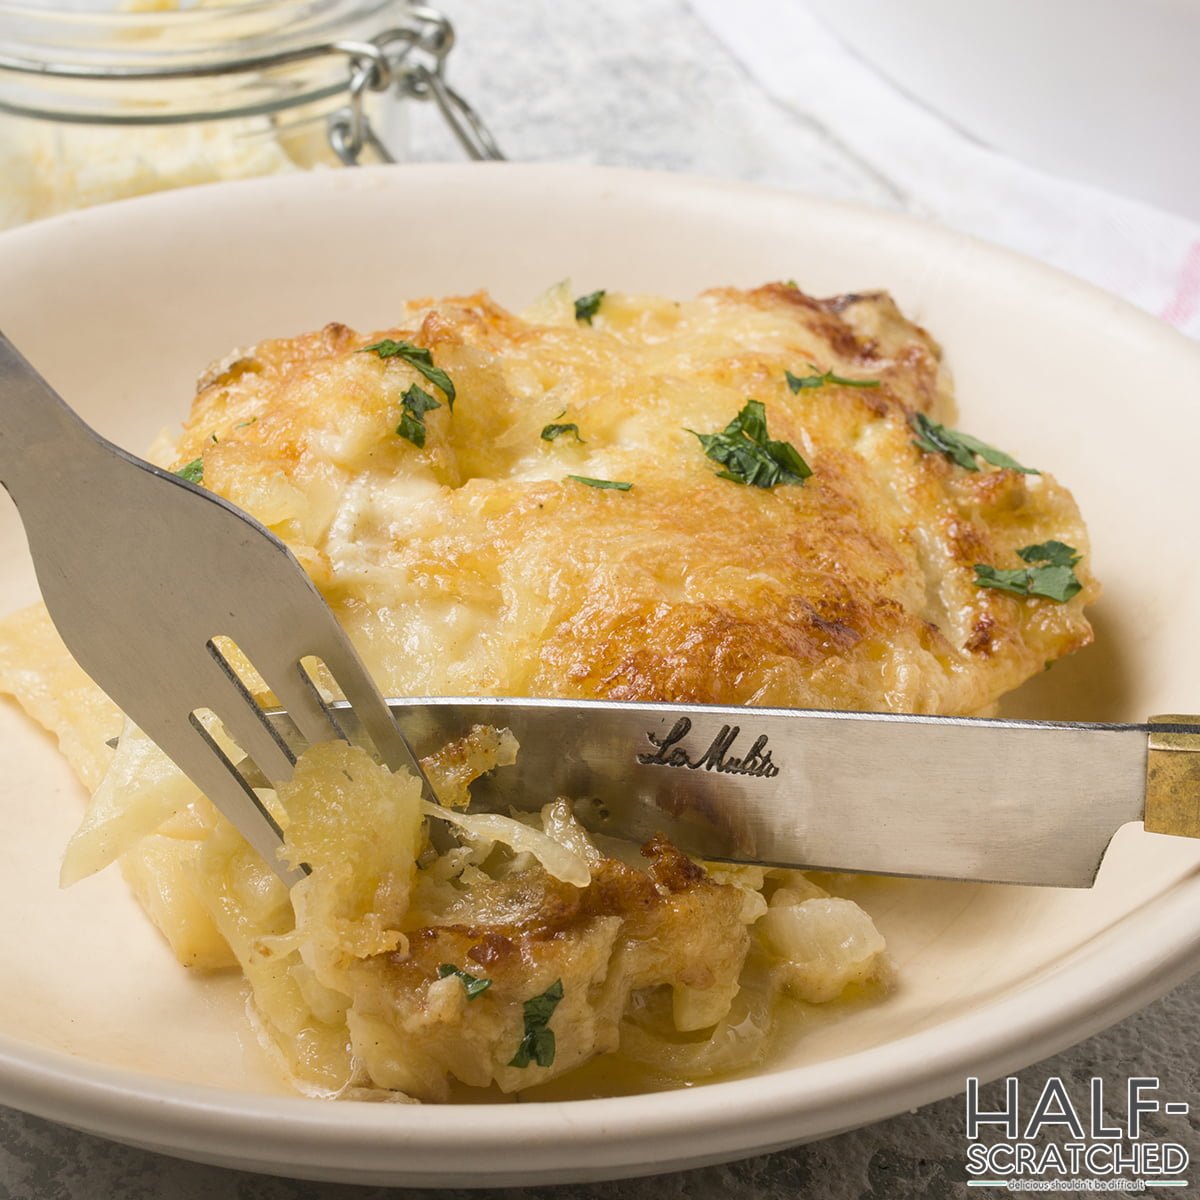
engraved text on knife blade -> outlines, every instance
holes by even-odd
[[[682,743],[692,728],[691,718],[681,716],[667,735],[661,738],[648,731],[646,736],[655,751],[636,755],[640,764],[649,766],[684,767],[694,770],[702,768],[719,772],[769,778],[778,775],[780,769],[772,760],[771,751],[767,748],[768,734],[758,736],[744,756],[735,758],[731,752],[740,732],[740,726],[723,725],[704,753],[694,760]]]

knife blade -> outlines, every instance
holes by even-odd
[[[429,755],[478,724],[511,729],[521,746],[515,765],[497,769],[471,786],[473,811],[535,811],[561,795],[569,799],[581,824],[594,833],[643,841],[660,832],[684,851],[702,858],[815,869],[1067,887],[1090,887],[1110,841],[1120,826],[1143,819],[1149,831],[1200,837],[1200,717],[1164,716],[1143,724],[1091,724],[827,711],[483,697],[388,701],[417,754]],[[338,715],[355,738],[350,711]]]

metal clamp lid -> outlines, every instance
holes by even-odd
[[[367,91],[382,92],[394,88],[398,95],[434,102],[464,151],[474,160],[500,160],[504,157],[482,119],[465,98],[451,88],[445,78],[445,61],[454,43],[454,31],[448,19],[437,10],[424,6],[411,7],[412,26],[393,28],[364,43],[339,42],[335,48],[351,56],[350,104],[329,117],[328,136],[335,153],[345,165],[356,165],[364,148],[369,146],[382,161],[395,161],[371,126],[363,105]]]

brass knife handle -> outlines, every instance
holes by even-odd
[[[1150,718],[1149,725],[1175,726],[1184,725],[1195,727],[1188,731],[1151,728],[1148,735],[1144,828],[1148,832],[1200,838],[1200,715],[1158,715]]]

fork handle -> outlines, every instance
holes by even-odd
[[[74,473],[74,469],[92,457],[86,453],[102,444],[86,424],[44,382],[4,334],[0,331],[0,481],[18,501],[26,495],[25,481],[37,480],[43,489],[51,479]]]

